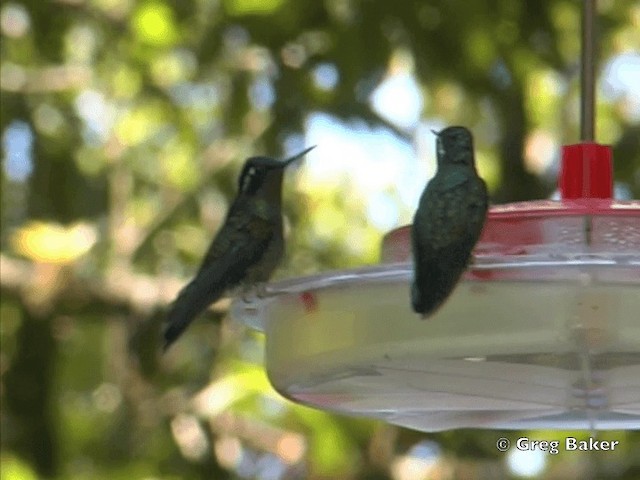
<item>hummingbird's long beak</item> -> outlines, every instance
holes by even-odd
[[[441,132],[431,129],[431,132],[438,137],[439,137],[439,136]]]
[[[304,156],[306,154],[317,146],[314,145],[291,157],[283,161],[285,167]]]

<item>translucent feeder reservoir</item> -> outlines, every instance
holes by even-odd
[[[469,269],[442,309],[424,321],[410,309],[411,256],[409,226],[392,231],[383,240],[381,265],[271,283],[261,295],[235,301],[232,315],[266,334],[266,368],[271,383],[284,397],[309,406],[350,415],[375,417],[394,424],[428,432],[456,428],[559,429],[640,429],[640,203],[592,199],[526,202],[492,208]]]

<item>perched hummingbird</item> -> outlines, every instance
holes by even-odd
[[[227,214],[224,224],[218,232],[209,249],[195,278],[181,290],[167,317],[164,334],[165,350],[176,340],[194,319],[198,315],[230,289],[241,286],[247,287],[268,280],[284,254],[283,223],[281,209],[281,196],[283,176],[285,168],[315,147],[311,147],[286,160],[281,161],[266,157],[250,157],[245,163],[239,179],[238,193]]]
[[[467,267],[472,251],[480,236],[488,210],[488,196],[485,182],[478,176],[475,166],[472,134],[463,126],[454,126],[435,133],[437,137],[437,172],[424,189],[414,218],[411,233],[414,264],[414,275],[411,293],[413,310],[424,318],[435,312],[449,296]]]

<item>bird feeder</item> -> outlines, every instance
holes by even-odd
[[[589,8],[585,8],[583,44],[582,143],[563,147],[559,180],[560,200],[513,203],[491,207],[472,264],[450,298],[434,315],[424,321],[410,309],[409,292],[412,270],[409,225],[389,232],[383,239],[380,265],[286,280],[268,285],[262,295],[241,298],[232,305],[232,316],[265,333],[267,374],[275,389],[287,398],[316,408],[349,415],[372,417],[412,429],[434,431],[461,428],[529,429],[640,429],[640,201],[618,201],[612,198],[612,149],[593,142],[593,38]]]

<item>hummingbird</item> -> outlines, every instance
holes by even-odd
[[[307,149],[283,161],[261,156],[253,157],[247,159],[239,177],[238,192],[228,212],[225,220],[209,248],[195,277],[181,290],[173,304],[167,317],[164,333],[164,351],[186,330],[195,317],[230,290],[240,287],[246,288],[267,281],[279,263],[284,253],[283,222],[281,207],[281,195],[284,169],[307,153],[316,146]]]
[[[451,126],[439,132],[433,132],[437,137],[437,172],[427,185],[421,196],[411,229],[412,248],[414,264],[414,275],[411,290],[411,299],[413,310],[424,318],[434,313],[445,301],[454,289],[469,263],[473,249],[479,238],[484,225],[488,208],[488,195],[485,181],[476,173],[472,134],[467,128],[460,126]]]

